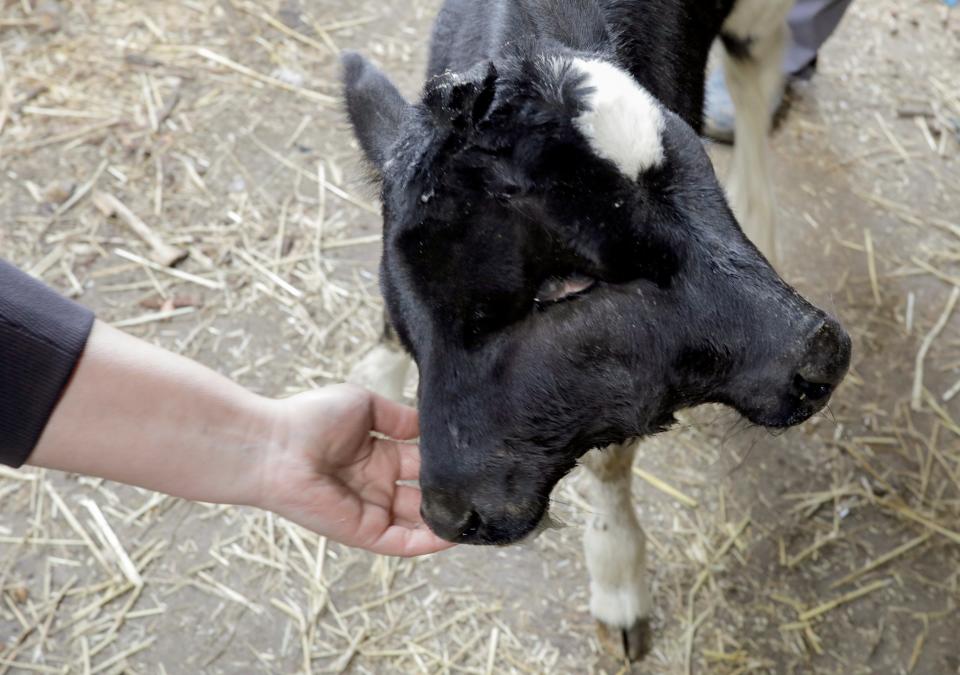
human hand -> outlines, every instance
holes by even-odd
[[[398,442],[415,438],[419,433],[417,411],[352,385],[336,385],[276,402],[273,442],[262,456],[259,506],[341,543],[386,555],[415,556],[439,551],[453,546],[431,532],[420,516],[421,493],[418,488],[397,484],[397,480],[412,480],[418,477],[420,462],[419,449],[415,444]],[[396,440],[384,440],[370,435],[373,431]]]

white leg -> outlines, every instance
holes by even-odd
[[[727,83],[735,108],[735,143],[727,190],[731,205],[748,237],[775,265],[777,260],[774,202],[767,139],[771,118],[770,104],[782,82],[782,63],[786,30],[785,17],[792,3],[781,0],[739,0],[723,28],[726,39],[737,45],[736,49],[725,49],[724,62]]]
[[[362,386],[386,398],[396,401],[402,401],[408,373],[412,362],[408,354],[398,346],[385,342],[381,342],[362,358],[352,369],[347,379],[348,382]]]
[[[635,512],[632,499],[632,465],[637,442],[589,452],[581,462],[586,468],[587,491],[593,511],[584,534],[585,559],[590,576],[591,600],[590,605],[592,614],[612,637],[617,637],[630,660],[640,659],[649,651],[651,602],[646,567],[646,541]]]

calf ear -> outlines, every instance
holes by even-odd
[[[496,93],[498,73],[493,63],[489,62],[478,66],[464,74],[447,72],[436,77],[428,83],[423,101],[439,125],[451,127],[456,131],[463,132],[473,127],[485,117],[492,108]]]
[[[389,149],[397,139],[403,117],[411,107],[384,73],[357,52],[346,52],[342,56],[344,90],[348,114],[356,136],[366,156],[378,169],[382,169],[388,157]]]

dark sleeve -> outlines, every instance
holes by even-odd
[[[93,313],[61,296],[40,282],[0,260],[0,463],[18,467],[25,462],[34,448],[66,385],[84,348],[94,321]]]

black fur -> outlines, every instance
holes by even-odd
[[[364,150],[382,174],[385,238],[381,273],[383,291],[392,324],[419,366],[424,516],[441,537],[476,543],[509,543],[527,534],[543,515],[551,489],[586,450],[668,428],[676,410],[706,402],[728,403],[756,423],[776,427],[799,423],[820,409],[848,366],[850,341],[837,324],[787,286],[740,231],[697,135],[707,50],[732,2],[645,0],[447,0],[436,25],[427,84],[421,103],[409,106],[381,73],[355,55],[345,57],[348,110]],[[570,63],[575,56],[606,59],[625,67],[665,105],[664,164],[637,177],[624,177],[612,163],[596,156],[572,120],[585,108],[586,84]],[[544,306],[534,301],[545,280],[574,274],[598,280],[587,292]],[[823,391],[821,399],[809,400],[809,391]]]
[[[710,47],[734,4],[733,0],[495,0],[487,2],[472,0],[447,0],[440,12],[434,29],[427,76],[435,76],[446,71],[463,72],[482,61],[495,61],[511,51],[530,52],[558,52],[602,55],[622,65],[649,91],[669,109],[678,114],[698,132],[702,127],[703,79]]]

